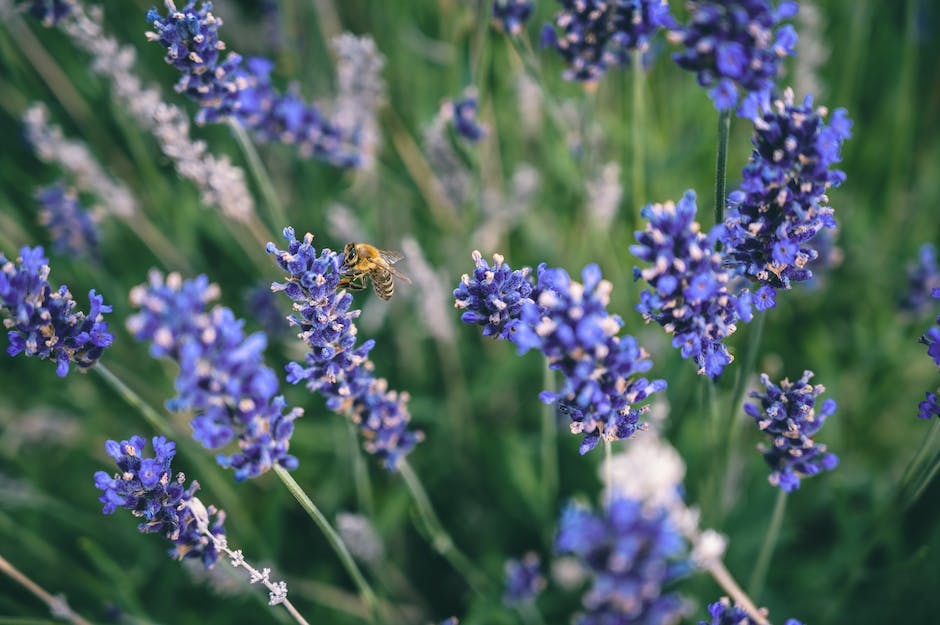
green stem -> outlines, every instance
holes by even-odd
[[[737,446],[740,430],[741,421],[738,415],[751,372],[754,370],[765,323],[766,313],[758,313],[757,318],[753,321],[748,339],[748,345],[743,366],[738,369],[738,376],[733,393],[728,417],[725,471],[722,492],[722,513],[728,510],[733,502],[731,496],[735,490],[731,486],[737,453]]]
[[[344,419],[347,428],[348,438],[350,442],[350,451],[353,462],[353,468],[354,480],[359,506],[367,515],[370,519],[374,517],[374,508],[372,487],[366,464],[362,456],[358,442],[358,435],[355,426],[351,419]]]
[[[376,595],[362,574],[341,538],[324,515],[286,469],[275,464],[274,471],[298,502],[319,528],[353,580],[364,602],[370,607],[373,614],[372,622],[381,622],[378,600]]]
[[[555,508],[558,492],[558,481],[559,477],[558,464],[557,435],[558,428],[556,420],[556,412],[554,404],[542,404],[541,414],[541,457],[542,463],[541,482],[546,512],[546,519],[552,519],[555,514]],[[543,385],[545,390],[552,392],[556,391],[554,371],[548,367],[547,361],[543,369]]]
[[[644,182],[644,172],[645,156],[643,131],[645,127],[644,93],[644,76],[642,66],[642,52],[638,50],[633,52],[632,65],[632,114],[631,125],[633,149],[631,167],[632,191],[630,195],[634,206],[633,211],[636,229],[640,229],[641,218],[639,213],[645,199]]]
[[[925,475],[919,482],[912,495],[904,501],[904,507],[907,508],[913,505],[919,498],[930,484],[940,469],[940,452],[937,452],[929,464],[927,465],[929,468],[921,472],[921,475]]]
[[[0,555],[0,571],[19,584],[47,605],[54,615],[75,625],[91,625],[91,623],[72,610],[65,601],[64,597],[60,595],[54,596],[21,572]]]
[[[614,487],[612,481],[612,443],[610,439],[605,436],[604,439],[604,459],[605,503],[605,507],[609,507],[613,496]]]
[[[288,224],[285,209],[278,196],[273,183],[257,151],[253,142],[242,125],[231,118],[228,124],[245,157],[267,205],[276,228],[282,227]]]
[[[732,110],[728,109],[719,113],[718,128],[718,142],[716,162],[715,203],[715,224],[723,222],[723,217],[726,194],[727,162],[728,148]]]
[[[464,554],[458,549],[438,518],[420,480],[406,459],[400,461],[399,470],[416,504],[419,516],[426,531],[430,538],[432,547],[454,567],[466,580],[469,585],[477,594],[484,595],[484,590],[488,585],[486,578]]]
[[[788,493],[780,488],[778,494],[768,530],[752,573],[749,585],[750,595],[755,601],[759,601],[773,552],[778,539],[785,511]]]
[[[152,428],[160,434],[169,438],[175,437],[175,433],[167,421],[151,406],[101,362],[100,361],[91,369],[102,377],[126,402],[137,410]]]
[[[912,457],[905,469],[898,484],[898,489],[901,493],[906,491],[918,468],[940,429],[940,419],[934,419],[931,427],[928,433],[922,437],[920,446]]]

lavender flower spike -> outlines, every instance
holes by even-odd
[[[940,369],[940,316],[939,314],[934,325],[921,337],[920,342],[928,346],[928,354],[933,360],[936,366]],[[934,393],[926,392],[925,400],[919,404],[919,418],[928,419],[934,417],[940,417],[940,388]],[[935,299],[940,299],[940,287],[933,288],[932,297]]]
[[[534,0],[494,0],[492,4],[493,23],[496,28],[511,35],[517,35],[522,32],[525,24],[531,16],[534,10]]]
[[[216,545],[201,530],[198,516],[204,514],[215,518],[208,532],[216,536],[224,536],[225,513],[212,507],[206,509],[194,495],[200,485],[194,481],[187,489],[184,475],[180,473],[173,477],[171,463],[176,453],[176,445],[162,436],[153,437],[152,442],[155,458],[146,458],[143,454],[147,442],[142,436],[133,436],[128,440],[120,441],[108,440],[105,446],[107,452],[117,463],[118,472],[112,475],[102,471],[95,472],[94,479],[96,488],[103,491],[98,500],[104,504],[102,512],[108,516],[119,508],[125,508],[141,520],[138,529],[144,533],[159,533],[175,544],[169,552],[176,559],[199,558],[206,568],[212,568],[219,557]]]
[[[505,591],[503,597],[504,605],[515,605],[534,602],[537,597],[544,589],[547,583],[541,571],[541,560],[536,552],[528,552],[520,559],[508,559],[505,564]]]
[[[834,469],[838,463],[838,459],[834,454],[826,453],[826,446],[815,442],[811,437],[821,428],[827,417],[834,413],[837,406],[835,400],[827,399],[817,411],[815,406],[816,398],[826,390],[822,385],[812,385],[808,382],[814,375],[812,371],[805,371],[802,377],[795,383],[785,379],[778,385],[772,383],[767,374],[762,374],[760,380],[767,390],[763,394],[755,391],[750,394],[759,402],[745,405],[745,412],[753,418],[759,427],[771,440],[771,446],[761,444],[758,448],[771,469],[769,480],[771,484],[789,492],[799,487],[801,478]]]
[[[730,601],[727,597],[723,597],[718,601],[708,605],[708,611],[711,617],[710,621],[699,621],[699,625],[757,625],[757,623],[745,610],[740,607],[731,605]],[[795,619],[788,619],[784,625],[803,625]],[[761,612],[766,616],[767,610],[762,607]]]
[[[493,255],[494,263],[492,267],[483,259],[479,251],[473,250],[472,257],[476,267],[472,276],[464,274],[458,287],[453,293],[456,308],[464,311],[460,317],[465,323],[483,325],[483,336],[493,335],[501,339],[509,339],[511,334],[519,323],[523,305],[531,302],[530,296],[533,290],[533,286],[530,276],[531,270],[527,267],[513,271],[500,254]]]
[[[613,623],[657,624],[678,622],[688,610],[679,595],[665,591],[665,587],[689,571],[685,541],[674,526],[665,510],[646,510],[642,503],[631,499],[616,498],[599,515],[578,505],[570,505],[562,512],[555,549],[561,554],[571,554],[577,557],[593,575],[593,584],[583,597],[584,612],[574,618],[575,625],[603,625]]]
[[[407,408],[408,394],[389,390],[387,380],[373,376],[374,365],[367,356],[375,341],[369,340],[357,346],[357,329],[353,322],[359,315],[359,310],[349,311],[353,296],[339,288],[341,256],[325,248],[318,254],[312,243],[314,235],[307,233],[302,242],[296,239],[293,228],[287,227],[283,235],[288,242],[287,250],[280,250],[272,243],[267,243],[267,252],[275,256],[278,264],[288,275],[285,282],[272,284],[272,290],[285,293],[294,303],[294,314],[287,318],[291,324],[300,328],[299,336],[309,348],[304,365],[293,361],[287,365],[287,381],[294,384],[304,381],[309,390],[326,396],[328,408],[348,416],[359,426],[366,441],[364,446],[367,452],[383,458],[387,470],[395,471],[401,459],[423,439],[423,433],[409,430],[411,418]]]
[[[813,275],[806,265],[818,257],[818,252],[811,241],[821,229],[835,229],[836,223],[826,194],[829,188],[839,186],[845,179],[845,173],[830,168],[841,159],[840,152],[842,142],[851,136],[851,123],[844,109],[834,111],[828,125],[823,121],[829,111],[824,107],[815,108],[809,95],[800,106],[794,103],[792,90],[787,89],[784,96],[763,109],[763,115],[754,118],[753,154],[742,175],[741,189],[730,193],[722,237],[728,262],[748,277],[768,287],[789,289],[792,282],[808,281]]]
[[[544,264],[539,267],[535,301],[523,304],[521,322],[512,337],[520,353],[536,348],[543,352],[551,368],[562,372],[566,383],[559,392],[542,391],[539,398],[546,403],[558,403],[560,411],[572,418],[571,431],[575,434],[584,434],[579,453],[584,454],[596,447],[601,438],[612,440],[629,438],[646,427],[638,419],[649,410],[649,406],[636,406],[667,386],[664,380],[648,380],[637,375],[653,367],[648,355],[631,335],[617,336],[623,320],[606,311],[612,285],[603,279],[598,265],[587,265],[582,272],[583,283],[574,282],[564,270],[547,268]]]
[[[46,226],[53,240],[53,249],[56,253],[77,258],[95,255],[99,242],[99,234],[94,216],[79,202],[76,191],[67,188],[60,181],[52,185],[37,190],[36,197],[40,205],[39,222]]]
[[[261,332],[245,337],[243,324],[230,309],[219,306],[207,309],[208,303],[218,296],[218,288],[209,284],[205,275],[185,282],[178,274],[169,274],[165,280],[159,272],[151,271],[148,284],[135,287],[131,293],[131,302],[142,310],[128,319],[127,326],[137,339],[152,341],[150,352],[156,357],[169,357],[178,363],[181,371],[174,384],[178,395],[166,403],[168,409],[176,411],[193,410],[193,437],[208,449],[220,449],[236,439],[240,450],[230,455],[218,454],[217,461],[221,466],[235,469],[235,479],[239,481],[264,473],[276,464],[288,469],[297,468],[297,459],[288,453],[294,420],[303,414],[301,407],[285,412],[286,402],[282,396],[277,396],[278,380],[273,370],[264,365],[263,352],[266,346],[266,336]]]
[[[631,254],[653,265],[645,269],[634,268],[635,278],[642,277],[653,289],[641,292],[637,308],[647,322],[654,320],[673,336],[672,344],[681,350],[682,358],[692,358],[699,366],[699,372],[716,378],[733,359],[722,341],[735,332],[737,321],[749,322],[752,317],[752,296],[747,290],[734,295],[727,289],[732,274],[723,267],[722,255],[714,249],[719,235],[724,230],[718,225],[707,235],[701,232],[700,226],[694,219],[696,210],[695,193],[689,190],[678,203],[653,204],[642,208],[641,215],[649,220],[645,230],[635,233],[638,244],[630,247]]]
[[[103,314],[111,312],[112,307],[103,303],[103,298],[93,290],[89,291],[90,308],[87,315],[75,310],[77,305],[65,284],[55,292],[47,280],[51,269],[41,247],[23,247],[16,261],[10,261],[0,251],[0,314],[4,327],[9,329],[7,353],[12,357],[21,353],[55,361],[57,376],[66,377],[70,363],[77,365],[80,370],[86,370],[96,364],[106,348],[112,344],[114,337],[108,330],[108,324],[103,321]]]
[[[684,69],[695,72],[700,86],[709,89],[708,94],[719,111],[733,108],[742,102],[737,114],[747,117],[758,102],[768,100],[784,57],[793,55],[797,37],[795,30],[789,24],[778,28],[781,21],[795,15],[798,9],[796,2],[782,2],[773,10],[770,0],[695,0],[689,2],[690,22],[677,28],[670,33],[671,40],[682,45],[685,50],[672,56],[677,64]],[[742,99],[739,95],[739,88],[745,93]]]

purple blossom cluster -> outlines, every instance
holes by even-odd
[[[157,42],[168,51],[164,59],[182,73],[175,89],[201,105],[196,118],[197,123],[213,123],[234,119],[251,131],[259,141],[275,141],[298,146],[301,156],[312,156],[340,167],[353,167],[359,165],[358,142],[355,131],[349,137],[313,104],[308,104],[293,94],[280,94],[272,86],[269,76],[274,64],[265,58],[244,59],[236,53],[221,54],[227,48],[217,33],[223,21],[212,13],[212,2],[201,1],[197,10],[195,0],[190,0],[180,11],[172,0],[165,0],[166,18],[154,7],[147,12],[147,19],[154,31],[147,34],[149,40]]]
[[[728,597],[722,597],[721,600],[708,605],[708,610],[711,617],[710,621],[699,621],[699,625],[757,625],[757,623],[745,610],[738,606],[732,606]],[[788,619],[784,625],[803,625],[795,619]]]
[[[783,58],[794,53],[797,36],[791,24],[780,26],[780,22],[795,15],[798,8],[796,2],[781,2],[775,10],[769,0],[690,0],[689,4],[690,22],[679,26],[670,33],[670,39],[684,47],[684,51],[674,54],[673,58],[681,68],[695,72],[700,86],[708,89],[708,94],[717,109],[721,111],[735,107],[739,102],[739,88],[745,93],[738,114],[750,117],[747,113],[758,102],[769,99]]]
[[[456,308],[464,310],[461,317],[464,322],[483,326],[483,334],[514,342],[520,354],[538,348],[546,357],[550,368],[562,371],[565,385],[557,392],[543,391],[539,398],[546,403],[557,403],[560,412],[570,417],[572,434],[584,434],[579,453],[584,454],[595,448],[601,439],[617,440],[631,437],[644,426],[639,419],[649,408],[636,406],[667,386],[664,380],[649,380],[637,376],[653,367],[648,355],[631,335],[617,336],[623,321],[606,310],[612,285],[604,279],[597,265],[588,265],[582,272],[583,284],[573,280],[563,269],[548,268],[543,262],[538,271],[538,282],[534,284],[528,268],[514,271],[496,254],[491,268],[476,250],[472,255],[476,266],[473,276],[464,275],[454,294]]]
[[[442,118],[450,121],[457,135],[473,143],[480,141],[486,135],[486,128],[478,121],[478,102],[476,90],[468,87],[460,98],[445,101],[442,105],[441,110]]]
[[[544,403],[558,403],[560,411],[570,417],[572,434],[584,434],[579,451],[584,454],[595,448],[602,437],[609,441],[629,438],[645,426],[639,420],[650,406],[636,406],[667,386],[665,380],[650,380],[636,376],[652,368],[652,362],[632,335],[616,336],[623,324],[621,319],[607,311],[612,284],[603,279],[599,267],[591,263],[582,270],[582,283],[572,280],[565,270],[539,266],[535,301],[524,303],[522,310],[522,322],[512,336],[520,354],[538,348],[545,356],[550,368],[561,371],[565,383],[558,392],[544,391],[539,396]]]
[[[97,250],[99,243],[99,235],[96,223],[92,216],[79,201],[76,192],[65,187],[60,181],[52,185],[37,190],[36,197],[40,206],[39,217],[40,222],[47,227],[51,235],[54,252],[72,257],[81,257],[92,256]]]
[[[275,256],[277,263],[288,275],[286,282],[272,284],[272,290],[282,291],[292,300],[295,313],[288,318],[290,324],[300,329],[299,336],[309,348],[304,364],[292,362],[287,365],[287,381],[293,384],[303,381],[309,390],[323,394],[330,409],[349,415],[362,431],[366,451],[383,459],[387,470],[396,470],[399,463],[423,438],[423,433],[409,430],[410,416],[407,406],[408,394],[389,390],[385,379],[376,378],[368,354],[375,342],[371,339],[357,345],[357,329],[353,321],[360,315],[358,310],[350,311],[352,294],[339,289],[342,256],[326,248],[318,254],[312,243],[313,235],[308,233],[301,242],[296,239],[293,227],[284,229],[284,238],[288,241],[287,250],[280,250],[272,243],[268,243],[267,252]]]
[[[89,291],[90,308],[88,314],[76,310],[77,305],[66,285],[54,291],[48,281],[50,267],[42,247],[23,247],[15,261],[8,260],[0,251],[0,315],[3,319],[3,326],[9,329],[7,353],[11,356],[22,354],[56,361],[56,372],[59,377],[66,377],[71,362],[82,370],[86,370],[96,364],[106,348],[112,344],[114,337],[108,330],[108,324],[103,319],[103,314],[111,312],[112,306],[103,304],[103,298],[93,289]]]
[[[792,91],[788,89],[783,97],[764,109],[763,115],[754,119],[753,153],[743,171],[741,187],[730,194],[722,238],[725,259],[743,274],[767,287],[790,289],[791,283],[809,280],[813,274],[806,264],[819,256],[811,241],[824,228],[833,229],[836,225],[826,192],[844,181],[845,173],[830,167],[839,161],[842,142],[851,136],[851,123],[844,109],[834,111],[829,124],[824,121],[827,111],[824,107],[813,109],[811,96],[807,96],[802,105],[794,105]]]
[[[581,506],[570,505],[562,512],[555,546],[559,553],[575,555],[592,574],[593,583],[583,598],[584,612],[575,617],[574,625],[606,625],[610,623],[648,625],[677,622],[686,612],[684,603],[679,596],[666,590],[667,586],[690,570],[684,540],[664,509],[649,511],[641,502],[625,498],[616,498],[599,515]]]
[[[750,396],[759,402],[744,404],[745,412],[754,419],[758,426],[771,440],[771,446],[762,444],[758,447],[771,470],[769,480],[771,484],[789,492],[799,487],[801,478],[834,469],[838,463],[837,455],[826,453],[826,446],[815,442],[812,438],[823,425],[827,417],[834,413],[837,406],[835,400],[826,399],[818,410],[815,406],[816,398],[826,390],[822,385],[812,385],[808,382],[814,375],[812,371],[805,371],[802,377],[795,383],[785,379],[778,385],[771,382],[767,374],[762,374],[760,378],[766,393],[751,392]]]
[[[706,235],[694,219],[696,211],[695,193],[689,189],[678,203],[652,204],[642,208],[641,216],[649,220],[644,230],[636,233],[637,244],[630,247],[631,254],[652,265],[644,270],[634,268],[635,279],[643,278],[652,288],[642,292],[636,308],[647,322],[656,321],[673,337],[672,346],[680,349],[683,358],[695,360],[700,373],[716,378],[733,359],[723,340],[735,332],[737,321],[748,322],[752,319],[753,298],[748,290],[734,294],[728,291],[732,273],[722,266],[722,256],[715,248],[722,228],[718,225]]]
[[[924,312],[932,303],[932,294],[935,289],[940,288],[940,269],[938,265],[936,248],[930,243],[925,243],[919,248],[917,261],[907,267],[907,291],[903,296],[900,303],[902,309],[917,313]]]
[[[609,67],[626,65],[630,59],[630,52],[634,50],[645,52],[649,46],[649,40],[659,28],[671,28],[675,26],[666,0],[557,0],[562,7],[552,23],[543,27],[541,39],[543,47],[552,47],[558,52],[568,66],[562,75],[566,80],[593,83],[600,79]]]
[[[175,545],[168,553],[176,559],[199,558],[206,568],[211,568],[217,560],[218,554],[214,541],[204,534],[209,531],[214,536],[221,537],[225,535],[224,527],[225,513],[212,507],[206,509],[194,495],[200,485],[194,481],[186,488],[184,473],[172,475],[171,463],[176,453],[175,444],[161,436],[153,437],[152,443],[155,456],[151,458],[143,457],[147,439],[136,435],[119,443],[113,440],[107,440],[105,450],[117,463],[118,472],[112,475],[98,470],[94,475],[95,487],[103,492],[98,499],[104,504],[102,514],[110,515],[119,508],[130,510],[132,515],[141,519],[137,529],[144,533],[159,533]]]
[[[505,564],[505,589],[503,597],[503,602],[508,605],[515,605],[533,601],[544,589],[547,582],[541,571],[541,560],[535,552],[529,552],[520,559],[509,559]]]
[[[131,303],[142,310],[128,319],[127,326],[137,339],[151,341],[151,354],[155,357],[168,357],[177,362],[180,371],[174,385],[178,395],[167,402],[167,408],[174,411],[193,411],[193,438],[209,449],[220,449],[237,439],[239,451],[230,455],[218,454],[216,460],[222,467],[235,469],[235,480],[241,481],[269,471],[275,463],[287,469],[297,468],[297,459],[288,452],[295,419],[303,415],[303,409],[295,408],[285,413],[286,403],[283,396],[276,395],[279,386],[276,374],[264,364],[263,355],[267,340],[261,331],[246,337],[243,324],[229,308],[218,306],[208,309],[208,303],[218,296],[218,290],[204,275],[185,282],[178,274],[170,274],[165,278],[158,271],[151,271],[148,284],[136,286],[131,292]]]
[[[928,329],[926,333],[921,337],[920,341],[928,347],[928,354],[933,360],[936,366],[940,369],[940,315],[938,315],[935,325]],[[940,388],[934,393],[926,392],[925,400],[919,404],[919,417],[926,419],[934,417],[940,417]],[[932,289],[932,297],[935,299],[940,299],[940,287]]]
[[[65,18],[71,15],[75,7],[77,0],[27,0],[19,4],[27,9],[30,15],[41,21],[45,27],[50,27],[55,25]]]
[[[495,26],[502,31],[514,35],[519,34],[534,11],[534,0],[494,0],[492,6],[493,21]]]
[[[465,323],[483,326],[483,336],[495,336],[500,339],[509,339],[516,326],[521,323],[520,317],[523,305],[532,301],[530,297],[534,287],[530,275],[531,271],[529,267],[513,271],[500,254],[494,254],[494,263],[492,267],[482,257],[479,251],[475,251],[471,254],[475,264],[473,275],[464,274],[458,287],[453,293],[456,308],[464,311],[460,317]]]

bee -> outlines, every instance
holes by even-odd
[[[394,290],[394,276],[411,284],[410,278],[391,266],[403,259],[404,255],[399,252],[380,249],[370,244],[349,242],[345,245],[343,253],[343,260],[341,268],[345,274],[340,280],[339,287],[358,291],[366,288],[366,279],[370,278],[376,293],[381,299],[386,300],[390,299]]]

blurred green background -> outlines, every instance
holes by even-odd
[[[541,0],[527,30],[541,68],[532,92],[521,87],[526,71],[516,48],[489,24],[489,2],[348,0],[255,2],[215,1],[229,49],[276,59],[275,81],[325,103],[336,90],[329,38],[344,30],[372,36],[386,59],[387,105],[381,114],[382,147],[374,173],[354,175],[298,156],[290,146],[258,146],[297,233],[315,232],[318,246],[342,248],[350,215],[370,242],[396,250],[413,237],[433,271],[386,303],[367,293],[357,295],[361,336],[375,339],[376,372],[410,395],[413,421],[428,437],[410,457],[454,541],[489,575],[501,581],[503,561],[534,549],[550,562],[557,510],[571,496],[596,501],[601,451],[579,457],[576,437],[559,433],[560,496],[548,501],[539,484],[542,362],[461,324],[449,293],[472,267],[471,250],[502,253],[514,268],[546,262],[577,275],[585,263],[597,262],[615,286],[610,308],[653,354],[655,376],[669,380],[666,434],[687,461],[687,497],[731,540],[725,563],[740,581],[746,580],[765,533],[776,493],[768,484],[751,422],[741,427],[739,471],[725,511],[706,495],[708,476],[723,475],[725,461],[709,445],[706,382],[671,347],[661,329],[641,323],[629,251],[639,206],[697,190],[702,226],[711,226],[717,114],[692,75],[675,67],[660,36],[647,74],[611,70],[593,93],[563,80],[555,53],[537,50],[538,30],[558,5]],[[924,392],[937,386],[937,370],[917,340],[938,311],[916,316],[899,312],[906,267],[924,241],[940,244],[940,7],[929,1],[815,2],[816,20],[796,18],[800,53],[818,68],[789,62],[783,85],[817,80],[816,103],[848,109],[854,136],[842,147],[847,183],[831,192],[842,260],[812,283],[781,293],[764,329],[757,366],[776,380],[811,368],[840,408],[817,437],[842,459],[837,471],[806,480],[790,499],[762,602],[778,623],[791,616],[811,625],[836,623],[933,622],[938,611],[939,486],[933,483],[913,505],[905,504],[899,478],[931,426],[915,417]],[[285,621],[256,588],[225,592],[167,557],[162,539],[139,534],[125,513],[103,518],[91,474],[110,467],[103,441],[154,432],[93,373],[58,379],[50,362],[0,357],[0,554],[94,622],[210,624]],[[88,288],[96,288],[115,309],[109,319],[117,340],[102,360],[156,407],[173,395],[174,365],[152,360],[122,325],[130,311],[126,293],[153,267],[209,276],[239,316],[249,317],[245,297],[250,288],[282,278],[260,245],[245,249],[240,226],[201,206],[195,186],[178,177],[153,138],[139,128],[64,34],[23,16],[5,20],[0,30],[0,247],[10,257],[23,245],[49,244],[32,194],[62,173],[37,159],[23,138],[20,117],[31,102],[42,101],[68,136],[85,141],[100,161],[133,191],[149,221],[171,242],[181,262],[163,265],[119,220],[103,220],[100,260],[52,259],[52,283],[67,283],[84,309]],[[401,622],[435,622],[453,614],[469,625],[520,622],[520,615],[501,606],[499,589],[477,596],[421,536],[404,483],[360,452],[345,422],[303,389],[283,385],[290,403],[306,407],[290,447],[301,463],[294,475],[331,519],[342,510],[370,513],[386,548],[385,562],[366,573],[386,599],[402,607]],[[292,601],[315,623],[363,623],[353,587],[323,538],[272,475],[236,486],[228,472],[204,462],[215,475],[197,474],[186,417],[173,415],[182,450],[174,466],[203,485],[202,499],[227,508],[229,540],[289,583]],[[445,98],[457,97],[470,83],[478,86],[487,137],[477,146],[455,143],[460,166],[448,173],[422,147],[422,137]],[[196,107],[171,89],[178,75],[145,38],[147,1],[103,2],[107,30],[138,51],[137,70],[146,83],[159,85],[165,99],[193,113]],[[619,163],[624,196],[608,227],[600,223],[588,189],[609,163]],[[7,578],[0,578],[0,623],[43,622],[44,607]],[[259,191],[237,143],[224,125],[191,129],[215,154],[229,154]],[[552,585],[538,603],[546,623],[568,623],[581,594]],[[743,365],[750,329],[742,326],[730,342],[737,359],[717,385],[723,420],[729,417],[732,390]],[[722,591],[700,573],[678,586],[695,607],[694,623]],[[750,152],[748,123],[733,121],[728,185],[735,185]],[[278,371],[301,352],[288,333],[271,341],[266,362]],[[435,197],[427,163],[438,179],[466,176],[466,197]],[[374,500],[371,510],[351,479],[359,462],[367,466]],[[513,191],[513,174],[537,172],[537,187],[527,198]],[[281,228],[255,193],[269,239],[279,242]],[[417,277],[413,257],[402,268]]]

